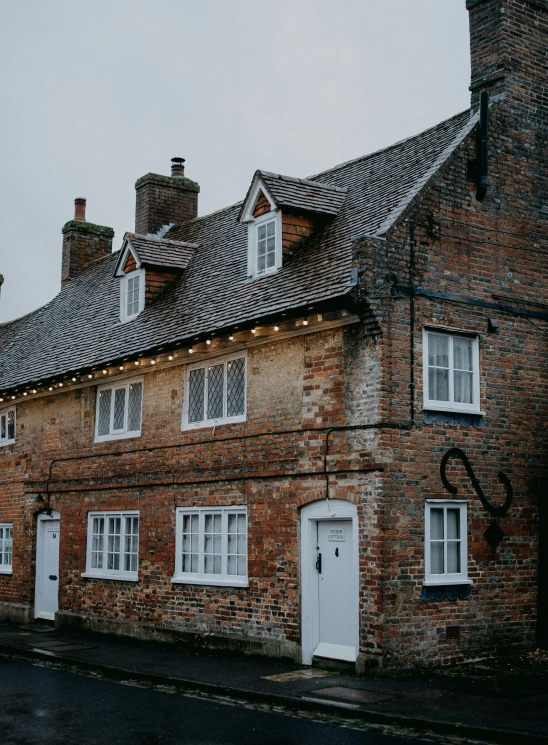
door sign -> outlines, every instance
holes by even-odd
[[[328,542],[346,542],[345,528],[336,528],[330,527],[328,530]]]

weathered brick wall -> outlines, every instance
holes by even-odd
[[[137,180],[135,185],[136,193],[136,209],[135,232],[141,234],[155,233],[167,224],[181,224],[196,218],[198,213],[198,201],[199,185],[185,177],[170,177],[150,173]]]
[[[14,520],[14,576],[0,578],[0,598],[29,604],[33,603],[35,539],[34,494],[23,495],[36,482],[44,482],[52,458],[78,458],[57,463],[52,467],[51,506],[61,513],[60,610],[117,621],[185,632],[243,635],[297,645],[300,639],[299,507],[327,495],[323,464],[326,427],[374,416],[379,376],[375,346],[365,343],[360,325],[265,343],[248,350],[247,422],[239,424],[181,432],[184,375],[182,365],[145,374],[142,436],[136,439],[93,444],[96,388],[91,387],[26,402],[18,407],[18,443],[0,450],[0,469],[17,483],[12,501],[5,491],[0,497],[0,516]],[[175,559],[175,509],[181,505],[247,504],[249,512],[249,588],[224,588],[171,584]],[[373,586],[378,580],[377,506],[375,496],[378,480],[373,450],[375,434],[339,433],[332,438],[328,468],[330,497],[355,501],[363,528],[360,540],[362,621],[365,653],[377,654],[378,595]],[[84,578],[88,511],[105,509],[140,509],[139,583]],[[128,456],[80,457],[126,451]],[[357,380],[356,388],[349,391],[346,380]],[[183,446],[162,450],[163,444]],[[20,463],[14,471],[14,454]]]
[[[112,243],[114,232],[112,228],[97,225],[77,220],[73,220],[66,223],[63,228],[62,267],[62,286],[80,273],[82,269],[93,261],[109,255],[112,251]]]
[[[546,56],[546,41],[548,34],[548,0],[466,0],[470,15],[472,105],[476,107],[480,89],[488,90],[491,96],[506,92],[508,108],[523,122],[534,121],[548,127],[548,62]]]
[[[270,203],[264,193],[261,191],[258,196],[253,212],[253,217],[258,217],[271,211],[271,207]]]
[[[465,302],[420,296],[415,296],[415,426],[410,429],[379,429],[377,453],[386,456],[386,470],[381,474],[379,527],[383,567],[380,641],[386,662],[394,664],[450,662],[518,645],[534,645],[537,589],[537,511],[533,485],[548,469],[546,427],[548,418],[547,321]],[[382,241],[368,240],[356,248],[355,262],[359,271],[363,312],[379,351],[382,370],[379,421],[410,425],[410,295],[392,298],[386,276],[393,271],[403,286],[410,284],[410,220],[415,221],[415,288],[540,312],[548,310],[548,227],[545,206],[548,201],[546,131],[541,124],[524,127],[505,100],[490,106],[489,191],[481,203],[476,198],[476,184],[466,181],[466,156],[476,154],[476,132],[472,133]],[[512,481],[515,500],[506,516],[495,518],[506,535],[496,551],[489,546],[483,534],[493,519],[477,496],[460,461],[451,462],[447,474],[458,489],[457,497],[468,500],[469,577],[474,581],[470,600],[421,601],[424,572],[424,505],[427,498],[450,498],[440,479],[440,462],[444,453],[455,446],[466,452],[485,495],[496,505],[502,504],[506,495],[497,473],[502,470]],[[423,325],[464,330],[479,334],[482,427],[423,422]],[[447,639],[447,627],[459,627],[460,639]],[[499,332],[488,333],[488,318],[499,321]]]

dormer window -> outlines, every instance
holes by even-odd
[[[145,270],[139,269],[124,275],[121,279],[121,322],[123,323],[131,320],[137,316],[142,310],[144,306],[145,286]]]
[[[188,266],[198,245],[193,243],[172,240],[149,235],[145,236],[126,233],[113,276],[120,278],[120,322],[124,323],[133,319],[170,284],[175,281]]]
[[[300,245],[318,228],[337,215],[346,197],[347,189],[308,180],[292,178],[257,170],[238,216],[240,222],[248,225],[248,253],[247,274],[249,278],[258,277],[274,273],[300,249]]]
[[[253,225],[254,239],[253,253],[254,275],[259,276],[267,273],[274,272],[281,266],[281,256],[279,263],[277,259],[277,245],[279,242],[279,232],[276,225],[279,221],[277,213],[270,212],[256,219]]]

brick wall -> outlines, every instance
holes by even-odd
[[[539,311],[548,310],[547,169],[546,133],[541,122],[526,128],[514,116],[508,98],[490,106],[489,171],[490,188],[483,202],[476,200],[476,185],[466,180],[466,157],[476,154],[476,132],[472,133],[382,240],[365,240],[355,251],[355,264],[359,271],[363,316],[379,350],[382,394],[378,410],[379,421],[410,425],[410,297],[405,293],[394,299],[385,277],[393,271],[403,286],[410,283],[410,221],[415,222],[415,288],[448,295],[444,298],[414,296],[416,419],[413,429],[378,429],[378,452],[386,456],[386,468],[379,476],[379,531],[382,536],[382,611],[378,621],[383,657],[390,664],[453,662],[516,646],[534,645],[537,595],[537,506],[533,485],[547,471],[548,378],[546,364],[548,320],[472,304],[477,301]],[[465,451],[486,497],[496,506],[504,502],[505,492],[497,474],[500,470],[511,479],[515,498],[507,516],[495,518],[506,536],[495,551],[488,544],[483,534],[493,519],[480,501],[460,461],[450,461],[449,478],[458,488],[458,497],[468,500],[469,575],[473,582],[470,600],[423,601],[421,595],[424,573],[424,507],[426,498],[450,498],[439,477],[442,454],[455,446]],[[479,338],[482,427],[471,424],[426,423],[423,417],[423,366],[422,331],[425,324],[477,333]],[[460,639],[448,638],[447,627],[459,626]],[[488,333],[489,317],[501,324],[497,333]]]
[[[198,213],[198,201],[199,185],[184,177],[169,177],[150,173],[137,180],[135,185],[136,193],[136,210],[135,233],[142,234],[155,233],[168,224],[181,224],[196,218]]]
[[[261,191],[258,196],[253,212],[253,217],[258,217],[271,211],[271,207],[270,203],[264,193]]]
[[[90,387],[19,404],[17,445],[0,449],[1,484],[12,481],[12,487],[0,486],[0,514],[14,520],[14,575],[0,578],[0,598],[31,605],[33,601],[35,541],[34,488],[46,478],[51,459],[90,455],[105,456],[57,463],[52,469],[51,506],[61,513],[60,610],[87,616],[188,633],[229,634],[279,642],[287,654],[297,657],[300,635],[299,540],[299,506],[326,496],[323,460],[326,428],[374,412],[378,379],[374,348],[364,343],[359,325],[259,345],[248,350],[248,417],[246,423],[181,432],[184,375],[181,365],[145,374],[142,437],[130,440],[93,444],[96,388]],[[175,508],[181,505],[247,504],[249,513],[249,588],[219,588],[172,584],[175,555]],[[332,440],[329,462],[330,496],[355,501],[364,527],[361,550],[364,649],[378,650],[373,627],[377,598],[367,589],[379,568],[370,561],[375,529],[375,502],[372,498],[377,480],[373,437],[367,440],[368,456],[363,462],[364,439],[358,434],[341,433]],[[88,510],[140,509],[139,583],[129,583],[83,578]],[[351,374],[361,381],[357,391],[348,392],[345,380]],[[125,458],[106,454],[121,450],[129,452]],[[157,450],[129,454],[132,450],[152,447]],[[178,444],[182,447],[161,450],[161,446]],[[237,434],[241,439],[222,441]]]
[[[62,259],[62,286],[79,274],[81,270],[93,261],[109,255],[112,251],[112,240],[114,236],[114,232],[112,228],[97,225],[79,220],[71,220],[65,224],[62,230],[63,234]]]

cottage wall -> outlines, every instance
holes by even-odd
[[[14,523],[14,575],[0,575],[0,599],[30,608],[33,604],[36,541],[35,498],[39,485],[44,489],[51,462],[50,505],[61,514],[59,622],[152,636],[168,633],[183,636],[209,634],[252,650],[299,658],[300,626],[299,545],[299,507],[327,496],[323,460],[327,427],[375,417],[379,372],[376,346],[364,340],[359,324],[254,346],[248,350],[247,422],[181,432],[184,368],[180,365],[145,374],[142,433],[139,438],[94,444],[96,387],[92,386],[19,404],[17,444],[0,449],[0,464],[3,474],[0,496],[1,514]],[[249,588],[211,587],[171,583],[175,560],[175,511],[178,506],[248,505],[249,533]],[[376,529],[375,486],[382,463],[375,460],[375,435],[341,434],[332,439],[333,452],[329,459],[329,496],[356,502],[362,523],[361,558],[364,647],[376,647],[372,623],[379,610],[367,587],[378,570],[372,558]],[[88,511],[138,509],[140,514],[139,582],[84,578]]]
[[[547,190],[546,130],[514,120],[503,100],[490,106],[489,165],[489,190],[483,201],[476,199],[477,184],[466,180],[467,157],[478,155],[475,130],[381,241],[366,241],[356,248],[355,263],[359,270],[364,312],[380,326],[378,344],[384,351],[379,420],[403,425],[401,429],[379,429],[379,443],[390,461],[381,475],[379,527],[383,540],[382,611],[378,624],[384,658],[388,664],[447,663],[535,642],[537,590],[537,507],[534,484],[546,471],[546,433],[548,386],[546,359],[548,293]],[[503,504],[506,494],[497,474],[501,471],[510,478],[515,496],[507,515],[494,518],[482,505],[460,460],[451,460],[446,474],[458,490],[456,497],[468,500],[468,568],[472,584],[470,599],[423,599],[425,535],[424,514],[426,498],[451,498],[441,482],[440,465],[444,453],[455,447],[465,451],[485,496],[496,506]],[[479,341],[482,418],[460,417],[460,422],[450,422],[440,413],[433,422],[423,410],[423,328],[427,325],[477,333]],[[414,323],[412,327],[409,289],[390,294],[392,279],[381,289],[390,271],[404,288],[415,282]],[[497,549],[491,548],[483,534],[495,518],[505,535]],[[415,422],[411,422],[411,327],[414,335]],[[415,272],[410,276],[410,221],[415,229]],[[544,318],[527,316],[519,310],[546,313]],[[421,296],[421,290],[442,294],[446,298]],[[489,330],[489,318],[499,323],[498,331]]]

